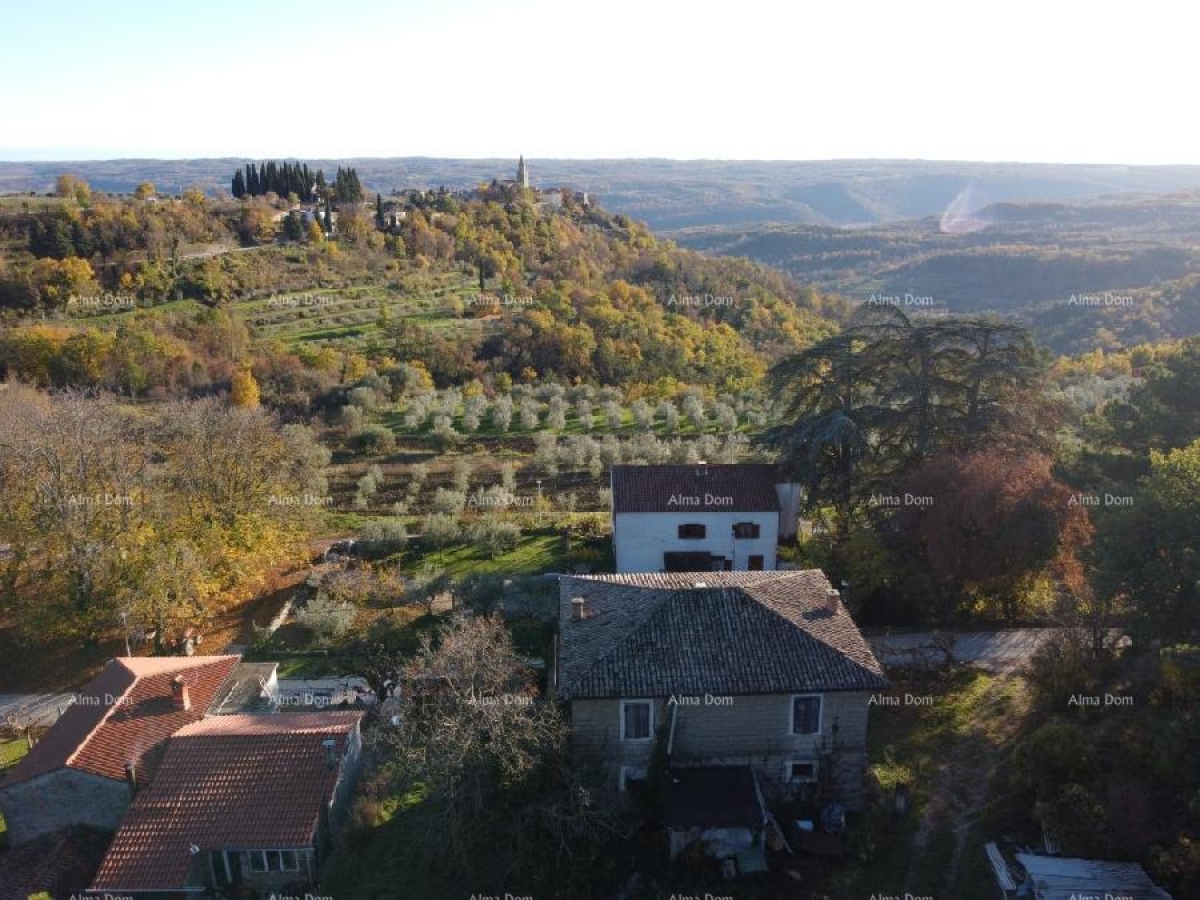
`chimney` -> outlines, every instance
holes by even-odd
[[[836,614],[840,607],[840,591],[831,587],[826,592],[826,599],[825,606],[827,611],[831,614]]]
[[[171,694],[173,707],[177,710],[186,711],[192,710],[189,691],[182,675],[178,675],[171,681]]]
[[[589,618],[590,614],[587,608],[585,597],[574,597],[571,599],[572,609],[572,618],[575,620],[581,620]]]
[[[322,745],[327,765],[329,769],[336,769],[338,762],[335,739],[330,738],[322,741]]]
[[[138,790],[138,784],[135,763],[127,763],[124,767],[125,776],[131,797],[135,796]]]

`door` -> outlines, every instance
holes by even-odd
[[[709,571],[713,568],[711,555],[707,552],[693,552],[676,551],[664,553],[663,558],[664,572],[688,572]]]

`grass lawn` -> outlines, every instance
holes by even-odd
[[[0,771],[4,770],[16,764],[19,760],[25,756],[28,751],[26,741],[22,738],[17,738],[0,742]]]
[[[282,653],[273,653],[267,652],[265,656],[278,663],[277,676],[282,679],[307,679],[341,675],[345,673],[334,657],[314,656],[288,656]]]
[[[26,742],[22,737],[12,740],[0,741],[0,773],[17,763],[28,751]],[[0,816],[0,848],[7,847],[7,828],[2,814]]]
[[[458,578],[471,573],[506,575],[527,575],[564,570],[570,555],[564,548],[564,539],[558,531],[542,531],[524,533],[517,546],[512,550],[491,557],[467,545],[457,545],[425,551],[410,549],[403,555],[402,564],[406,570],[415,570],[425,566],[443,570],[452,577]]]

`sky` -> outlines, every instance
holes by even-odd
[[[176,2],[169,0],[0,0],[7,41],[0,57],[0,160],[267,157],[331,158],[385,156],[578,158],[831,159],[893,158],[1080,163],[1200,164],[1200,135],[1190,97],[1195,83],[1194,29],[1185,3],[1146,0],[1136,4],[1058,0],[983,2],[909,0],[680,2],[673,0],[423,0]]]

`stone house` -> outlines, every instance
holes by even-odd
[[[131,657],[111,660],[97,676],[83,688],[55,724],[0,783],[0,807],[13,847],[71,825],[87,825],[110,831],[116,828],[129,804],[132,790],[152,778],[166,740],[179,729],[203,718],[218,697],[224,693],[239,662],[238,656],[194,656],[190,657]]]
[[[552,687],[569,704],[573,746],[579,759],[595,764],[613,790],[630,791],[646,783],[654,759],[662,760],[667,772],[701,766],[709,770],[704,782],[753,786],[765,803],[815,792],[853,808],[860,805],[867,754],[868,698],[887,687],[882,669],[822,571],[662,573],[568,576],[560,578],[558,649]],[[749,768],[749,777],[719,778],[711,770],[722,767]],[[687,806],[703,810],[714,805],[692,800]]]

